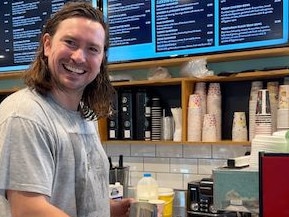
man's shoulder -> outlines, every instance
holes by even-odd
[[[46,102],[45,98],[44,98],[39,94],[36,91],[28,89],[29,88],[25,88],[15,92],[8,96],[1,102],[0,107],[0,115],[5,116],[25,116],[27,115],[32,116],[40,112],[44,109]]]

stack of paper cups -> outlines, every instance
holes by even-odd
[[[277,131],[280,131],[289,129],[289,85],[280,85],[279,88],[279,94],[277,116]]]
[[[201,100],[200,95],[198,94],[191,94],[189,99],[188,116],[188,125],[187,129],[188,141],[201,141],[201,135],[202,119]]]
[[[271,109],[272,125],[272,133],[277,131],[277,116],[278,104],[279,86],[279,82],[277,81],[273,81],[275,82],[268,82],[267,84],[267,88],[269,92],[270,105]]]
[[[221,129],[222,131],[221,124],[222,117],[221,106],[221,94],[220,83],[210,83],[209,85],[207,97],[207,113],[210,114],[215,114],[216,124],[217,135],[216,136],[217,140],[221,140]]]
[[[255,135],[255,119],[256,113],[257,95],[258,91],[263,88],[263,82],[261,81],[253,81],[251,84],[250,98],[249,103],[249,139],[251,142]]]
[[[206,83],[204,82],[197,82],[195,88],[194,92],[195,94],[199,94],[200,98],[201,105],[202,121],[203,123],[203,118],[204,116],[207,112],[207,96]]]
[[[216,121],[215,114],[205,114],[204,117],[202,131],[202,141],[205,142],[216,142],[217,140],[217,134]]]
[[[245,112],[234,112],[233,122],[232,133],[232,141],[247,141],[248,139],[247,133],[248,133],[246,121],[246,117]]]
[[[269,96],[269,92],[267,89],[263,89],[258,91],[257,102],[256,108],[255,127],[255,136],[258,135],[271,135],[272,133],[272,123],[271,112]]]

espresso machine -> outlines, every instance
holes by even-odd
[[[193,181],[188,183],[187,198],[187,217],[211,217],[209,216],[216,217],[237,217],[236,213],[232,212],[226,213],[216,210],[213,203],[213,188],[214,184],[212,178],[204,178],[199,181]]]

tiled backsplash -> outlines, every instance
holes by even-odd
[[[187,183],[194,180],[199,180],[205,177],[210,177],[213,169],[225,165],[228,158],[242,156],[248,151],[250,151],[250,146],[236,145],[210,145],[206,144],[194,145],[168,144],[160,144],[156,145],[152,144],[113,144],[105,143],[104,146],[108,156],[112,156],[112,161],[114,165],[118,166],[118,159],[119,155],[123,155],[124,161],[124,166],[130,166],[130,175],[129,186],[136,186],[137,182],[142,176],[144,172],[150,172],[158,182],[159,186],[164,187],[170,187],[176,189],[187,189]]]

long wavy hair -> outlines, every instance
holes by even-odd
[[[82,1],[84,2],[72,2],[65,4],[63,8],[54,14],[46,23],[42,31],[41,37],[35,59],[28,70],[24,72],[24,82],[29,88],[34,89],[42,95],[46,95],[52,88],[51,74],[48,67],[48,59],[44,54],[43,35],[47,33],[51,36],[55,34],[59,25],[63,20],[74,17],[83,17],[100,23],[104,29],[106,34],[104,48],[104,56],[100,68],[100,72],[92,82],[85,87],[81,102],[85,109],[82,106],[80,110],[84,116],[88,109],[92,113],[94,118],[108,117],[111,114],[112,110],[113,97],[115,93],[115,90],[110,82],[107,70],[107,51],[109,43],[109,39],[108,28],[104,20],[102,12],[94,7],[89,3]]]

